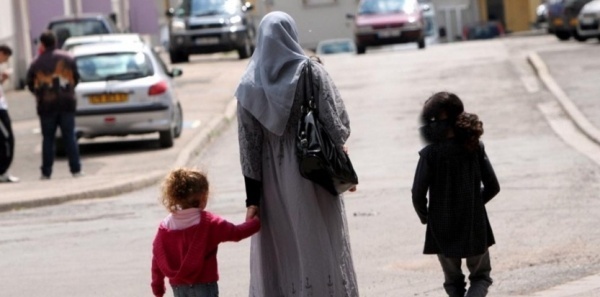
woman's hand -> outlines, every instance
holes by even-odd
[[[246,220],[244,221],[248,221],[256,218],[257,220],[259,216],[259,207],[254,205],[252,205],[247,207]]]

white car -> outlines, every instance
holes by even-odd
[[[143,43],[144,41],[139,34],[104,34],[102,35],[90,35],[73,37],[69,37],[63,44],[62,49],[66,51],[69,51],[76,46],[99,43]]]
[[[182,74],[182,70],[176,69],[170,70],[152,49],[142,43],[96,43],[74,47],[71,52],[75,58],[81,81],[76,88],[77,103],[76,116],[76,132],[79,137],[90,138],[102,136],[122,136],[133,134],[158,133],[161,147],[172,147],[175,138],[180,136],[182,129],[182,110],[180,102],[177,100],[172,79]]]
[[[588,3],[583,7],[578,16],[578,20],[577,33],[584,38],[591,38],[596,37],[600,39],[600,0],[595,0]]]

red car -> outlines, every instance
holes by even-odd
[[[376,46],[414,42],[418,44],[419,49],[425,48],[425,23],[422,10],[417,0],[361,0],[359,4],[356,15],[349,15],[349,17],[354,18],[354,32],[356,45],[358,54],[364,54],[368,46]]]

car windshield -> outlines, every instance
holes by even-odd
[[[110,80],[127,80],[150,76],[154,73],[151,61],[146,54],[139,52],[127,52],[125,53],[113,53],[81,56],[76,58],[76,62],[79,74],[82,82],[86,82]]]
[[[62,45],[67,38],[75,36],[91,35],[104,34],[108,34],[109,32],[102,22],[98,20],[90,19],[92,20],[81,20],[63,21],[52,23],[49,27],[56,35],[59,45]]]
[[[363,0],[360,4],[358,10],[358,15],[369,14],[383,14],[396,13],[407,12],[409,13],[415,11],[417,2],[413,0]]]
[[[237,0],[183,0],[180,5],[176,11],[176,16],[204,16],[209,15],[228,14],[232,14],[236,12],[241,5],[241,1]]]

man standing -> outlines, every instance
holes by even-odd
[[[44,50],[32,63],[27,74],[27,84],[30,91],[35,95],[37,103],[37,112],[40,119],[41,129],[43,138],[42,153],[41,179],[50,179],[55,155],[54,145],[57,127],[60,127],[62,138],[69,161],[70,171],[74,178],[82,176],[79,152],[75,132],[75,114],[76,106],[75,87],[79,81],[79,74],[74,59],[66,52],[56,49],[56,37],[52,31],[44,31],[39,39]]]
[[[8,105],[2,89],[2,83],[9,78],[8,72],[2,72],[0,75],[0,183],[9,182],[17,182],[20,180],[16,177],[12,176],[7,172],[12,162],[14,153],[14,134],[12,130],[10,118],[8,112]],[[7,45],[0,45],[0,64],[6,63],[12,54],[12,50]]]

